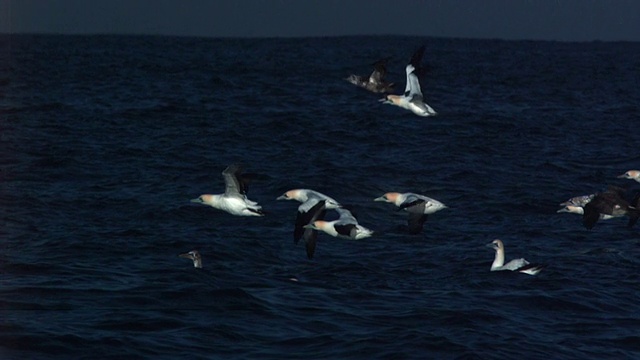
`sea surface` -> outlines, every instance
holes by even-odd
[[[628,229],[626,218],[601,221],[589,232],[578,215],[557,212],[559,202],[617,185],[639,190],[640,184],[616,176],[640,166],[640,43],[508,41],[399,37],[354,37],[271,39],[226,39],[136,36],[0,35],[0,359],[639,359],[640,352],[640,225]],[[320,234],[314,259],[308,260],[303,244],[293,244],[292,233],[298,203],[275,198],[292,188],[312,188],[351,206],[361,224],[376,231],[372,238],[352,242]],[[351,73],[368,76],[375,61],[389,56],[387,77],[401,94],[405,83],[404,67],[415,49],[426,44],[423,93],[439,116],[422,118],[405,110],[378,102],[380,97],[343,80]],[[231,163],[242,163],[246,172],[256,174],[247,194],[268,212],[265,217],[239,217],[188,201],[205,193],[223,193],[222,170]],[[389,191],[417,192],[444,202],[448,208],[430,216],[422,232],[413,236],[406,231],[406,213],[373,199]],[[484,245],[497,238],[504,240],[507,259],[522,257],[547,266],[538,276],[488,271],[495,253]],[[196,249],[202,253],[204,268],[198,269],[177,254]]]

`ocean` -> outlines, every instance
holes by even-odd
[[[640,227],[627,228],[627,218],[599,221],[591,231],[584,228],[580,215],[557,213],[559,202],[617,185],[638,191],[640,184],[616,176],[639,167],[640,43],[476,40],[394,36],[358,37],[237,39],[138,36],[0,35],[0,235],[0,358],[5,359],[504,359],[640,359]],[[308,260],[303,244],[293,245],[292,233],[298,203],[275,199],[294,187],[315,189],[351,206],[360,224],[376,231],[373,237],[353,242],[320,233],[314,259]],[[405,83],[404,69],[413,51],[426,44],[423,94],[438,116],[423,118],[377,100],[381,98],[343,80],[350,74],[369,75],[376,60],[389,57],[387,77],[401,94]],[[224,192],[223,170],[232,163],[242,163],[246,172],[256,174],[247,196],[264,207],[265,217],[239,217],[188,201],[202,194]],[[448,208],[431,215],[419,235],[406,232],[406,213],[373,199],[391,191],[421,193],[445,203]],[[498,238],[505,242],[507,260],[519,257],[547,266],[538,276],[489,270],[495,253],[484,245]],[[202,254],[204,266],[201,270],[177,255],[195,249]]]

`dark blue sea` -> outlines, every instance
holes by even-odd
[[[354,37],[271,39],[227,39],[131,36],[78,36],[0,35],[0,359],[176,359],[639,359],[640,351],[640,226],[629,229],[625,218],[598,222],[589,232],[578,215],[557,213],[558,202],[618,185],[637,190],[640,184],[616,176],[640,166],[640,43],[507,41],[398,37]],[[376,231],[372,238],[352,242],[320,234],[314,259],[308,260],[303,244],[293,244],[292,233],[298,202],[276,201],[277,196],[292,188],[314,188],[352,207],[361,224]],[[425,118],[377,101],[380,97],[343,81],[350,73],[369,75],[374,61],[389,56],[388,79],[396,82],[397,94],[404,90],[404,67],[415,49],[426,44],[423,93],[439,116]],[[188,201],[202,194],[224,192],[222,170],[231,163],[243,163],[245,171],[256,174],[248,195],[268,212],[265,217],[238,217]],[[416,192],[435,198],[450,207],[430,216],[420,235],[406,232],[406,214],[373,199],[389,191]],[[548,266],[537,276],[488,271],[495,252],[484,245],[497,238],[504,240],[508,259],[522,257]],[[195,249],[202,252],[204,266],[201,270],[177,255]]]

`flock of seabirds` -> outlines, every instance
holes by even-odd
[[[295,200],[301,203],[298,207],[293,234],[294,244],[298,244],[301,239],[305,244],[307,257],[312,260],[315,250],[319,231],[335,237],[357,240],[372,236],[374,232],[360,224],[348,208],[329,196],[310,189],[292,189],[279,196],[276,200]],[[406,109],[419,116],[432,116],[438,114],[424,101],[419,79],[423,74],[422,59],[426,46],[422,46],[414,53],[406,67],[406,81],[405,92],[401,95],[387,94],[393,91],[394,84],[384,81],[387,59],[374,63],[374,70],[369,77],[351,74],[346,80],[355,85],[372,92],[386,94],[380,101]],[[625,216],[629,216],[628,227],[632,227],[640,217],[640,190],[630,200],[624,187],[610,186],[602,192],[574,197],[560,204],[561,208],[557,212],[566,212],[582,215],[584,226],[589,230],[593,228],[598,220],[604,220]],[[240,164],[234,164],[227,167],[222,173],[225,184],[225,191],[221,194],[202,194],[191,202],[207,205],[237,216],[265,216],[261,206],[247,197],[248,184],[253,176],[243,173]],[[429,215],[448,207],[441,202],[421,194],[389,192],[373,200],[393,204],[408,214],[408,232],[412,234],[420,233]],[[515,271],[535,276],[543,269],[543,265],[530,263],[522,257],[505,263],[505,247],[501,240],[497,239],[486,245],[495,250],[495,256],[490,268],[491,271]],[[202,257],[196,249],[178,256],[193,260],[194,267],[202,268]],[[640,184],[640,170],[630,170],[617,177],[635,180]],[[330,221],[324,220],[328,210],[334,210],[338,215],[338,219]]]

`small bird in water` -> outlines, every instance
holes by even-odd
[[[409,213],[408,220],[408,229],[410,233],[415,234],[419,233],[427,219],[429,214],[431,214],[448,207],[439,201],[426,196],[409,192],[407,193],[388,192],[382,196],[374,199],[374,201],[382,201],[394,204],[398,206],[398,210],[404,210]]]
[[[195,199],[192,199],[191,202],[198,203],[211,206],[217,209],[225,211],[233,215],[242,216],[264,216],[262,209],[257,203],[248,199],[246,195],[248,188],[248,178],[241,175],[242,167],[236,163],[227,167],[222,173],[225,183],[225,193],[213,195],[211,194],[204,194]]]
[[[372,92],[377,93],[387,93],[393,91],[393,83],[384,82],[384,78],[386,74],[386,66],[387,59],[383,59],[374,63],[374,70],[368,78],[361,76],[352,74],[348,77],[345,80],[357,86],[365,89]]]
[[[426,46],[422,46],[414,53],[409,64],[405,67],[406,77],[406,85],[404,95],[387,95],[385,98],[378,100],[385,104],[391,104],[412,111],[415,115],[426,117],[436,115],[436,111],[427,104],[424,100],[418,76],[422,72],[421,63],[424,51]]]
[[[184,258],[191,259],[193,262],[193,266],[196,268],[202,268],[202,261],[200,253],[196,250],[192,250],[187,253],[179,254],[179,257]]]
[[[640,183],[640,170],[629,170],[623,174],[618,176],[618,178],[622,178],[635,180],[635,181]]]
[[[485,246],[495,249],[495,257],[491,267],[491,271],[505,271],[503,270],[515,271],[531,275],[536,275],[543,269],[543,265],[532,264],[523,258],[514,259],[505,264],[505,251],[503,242],[497,238]]]

